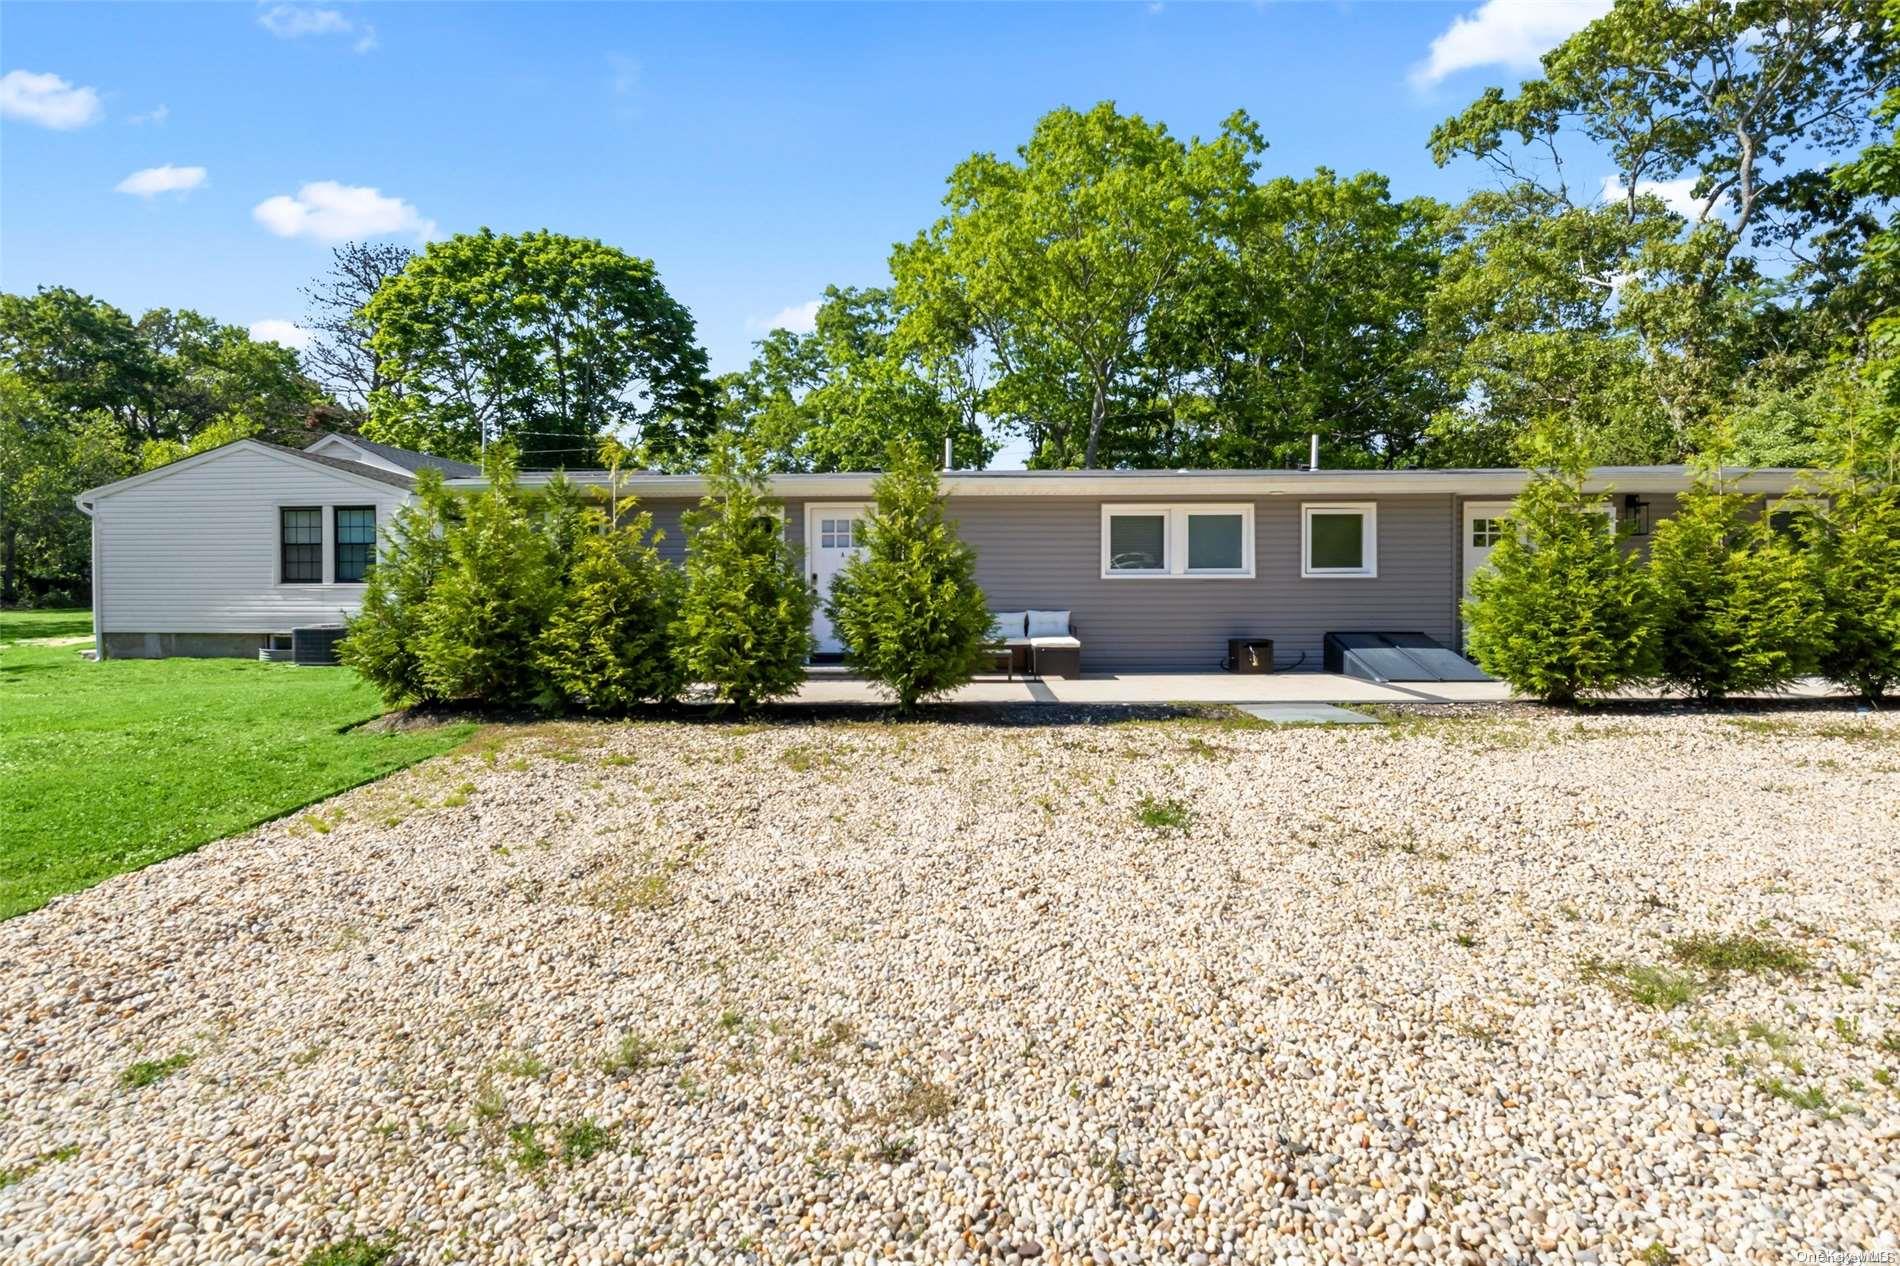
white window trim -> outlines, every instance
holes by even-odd
[[[1354,502],[1317,502],[1301,503],[1301,546],[1300,561],[1302,578],[1333,579],[1365,579],[1378,578],[1378,562],[1377,503],[1369,501]],[[1311,520],[1315,513],[1333,514],[1342,513],[1359,513],[1362,517],[1363,561],[1359,568],[1316,568],[1311,565]]]
[[[1219,503],[1107,503],[1101,506],[1100,549],[1100,578],[1114,580],[1164,579],[1252,579],[1255,575],[1254,505],[1249,502]],[[1241,554],[1243,567],[1231,569],[1188,568],[1188,517],[1196,515],[1237,515],[1241,521]],[[1162,517],[1164,528],[1163,549],[1167,564],[1166,568],[1137,570],[1111,568],[1110,522],[1116,516]]]
[[[289,592],[308,592],[341,591],[347,594],[358,594],[366,589],[367,581],[338,581],[335,576],[335,513],[338,508],[371,508],[375,513],[376,537],[371,560],[372,567],[380,562],[386,506],[372,499],[337,500],[281,497],[271,502],[269,528],[273,551],[272,586],[274,590]],[[320,581],[297,582],[285,581],[283,572],[282,511],[287,508],[320,510],[322,577]]]

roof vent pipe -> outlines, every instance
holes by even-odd
[[[947,471],[953,469],[953,435],[947,432],[944,439],[943,462],[943,469]]]
[[[1320,435],[1316,432],[1310,434],[1310,453],[1308,469],[1317,471],[1320,467]]]

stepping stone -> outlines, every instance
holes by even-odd
[[[1262,720],[1278,724],[1380,724],[1379,718],[1325,703],[1266,703],[1237,705],[1238,711]]]

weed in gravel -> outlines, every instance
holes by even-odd
[[[914,1140],[908,1137],[887,1136],[881,1139],[872,1153],[873,1158],[881,1163],[893,1165],[901,1164],[913,1158],[918,1150]]]
[[[319,1247],[305,1257],[301,1266],[382,1266],[393,1259],[398,1245],[397,1237],[393,1232],[372,1240],[361,1236],[354,1236]]]
[[[1674,957],[1682,964],[1698,968],[1718,980],[1733,970],[1752,975],[1799,975],[1811,969],[1811,961],[1795,948],[1772,938],[1741,934],[1728,936],[1699,935],[1672,941],[1671,947]]]
[[[0,1190],[26,1179],[44,1166],[61,1162],[77,1156],[80,1150],[77,1145],[66,1145],[46,1152],[20,1166],[9,1168],[0,1168]]]
[[[119,1080],[122,1088],[135,1089],[150,1086],[189,1065],[195,1056],[189,1052],[179,1052],[160,1060],[135,1063],[122,1071]]]
[[[1863,980],[1859,974],[1848,970],[1840,970],[1837,975],[1838,983],[1847,988],[1858,988]]]
[[[1669,1266],[1678,1261],[1677,1255],[1659,1241],[1652,1241],[1650,1245],[1641,1252],[1638,1259],[1647,1266]]]
[[[1193,815],[1189,806],[1180,800],[1172,799],[1159,799],[1145,794],[1137,806],[1136,815],[1141,825],[1152,830],[1188,830],[1192,823]]]
[[[545,1168],[553,1156],[537,1137],[537,1125],[531,1121],[511,1125],[506,1133],[512,1147],[511,1158],[519,1168],[530,1173],[535,1173]]]
[[[644,1070],[652,1063],[659,1050],[659,1044],[638,1034],[628,1033],[622,1037],[613,1052],[601,1059],[600,1068],[611,1075],[622,1075]]]
[[[507,1117],[508,1109],[505,1094],[485,1080],[479,1088],[474,1103],[474,1110],[477,1120],[486,1125],[496,1124]]]
[[[949,1115],[954,1102],[945,1087],[924,1079],[914,1078],[909,1087],[892,1102],[886,1114],[888,1119],[918,1122],[941,1120]]]
[[[1661,1010],[1670,1010],[1694,1000],[1701,989],[1693,976],[1652,965],[1608,962],[1587,957],[1581,966],[1584,980],[1602,985],[1618,995],[1636,1003]]]
[[[1832,1026],[1836,1034],[1844,1041],[1852,1045],[1858,1045],[1861,1041],[1861,1035],[1859,1023],[1857,1019],[1845,1016],[1836,1016],[1832,1022]]]
[[[561,1163],[568,1166],[584,1163],[610,1147],[613,1141],[612,1132],[589,1119],[582,1119],[561,1124],[556,1131]]]
[[[537,1080],[549,1070],[546,1062],[533,1054],[525,1052],[517,1052],[508,1054],[497,1060],[494,1066],[495,1071],[505,1075]]]
[[[735,1032],[745,1025],[745,1019],[743,1013],[735,1009],[728,1008],[722,1011],[718,1019],[718,1025],[722,1031],[729,1033]]]
[[[1474,949],[1480,944],[1480,940],[1474,931],[1469,928],[1465,928],[1456,933],[1453,938],[1455,944],[1466,949]]]
[[[1829,1117],[1836,1115],[1822,1087],[1818,1084],[1798,1089],[1791,1087],[1776,1076],[1757,1080],[1756,1087],[1763,1093],[1801,1108]]]

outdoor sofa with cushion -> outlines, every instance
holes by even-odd
[[[1040,611],[993,612],[989,646],[1004,663],[1006,674],[1013,675],[1019,668],[1033,676],[1052,675],[1066,677],[1080,676],[1080,643],[1069,611]]]

